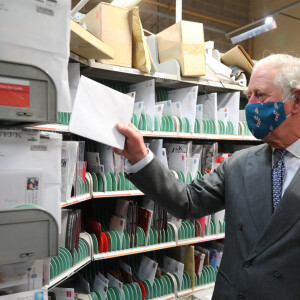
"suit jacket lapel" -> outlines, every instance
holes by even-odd
[[[246,164],[245,169],[245,185],[247,196],[247,202],[251,217],[254,223],[257,233],[258,233],[257,238],[259,237],[269,220],[272,214],[272,185],[271,181],[272,163],[272,148],[267,145],[261,148],[255,153],[249,153]]]
[[[300,188],[299,184],[300,180],[300,167],[285,192],[276,210],[272,215],[266,227],[258,240],[250,252],[247,261],[255,257],[282,237],[300,218],[300,196],[299,198]]]

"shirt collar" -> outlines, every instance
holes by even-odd
[[[285,149],[289,152],[295,156],[295,157],[300,158],[300,137],[299,139],[288,147]]]
[[[296,157],[300,159],[300,137],[299,139],[288,147],[286,149],[288,152],[289,153]],[[272,146],[272,153],[274,154],[275,147],[274,149]]]

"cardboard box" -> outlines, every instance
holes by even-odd
[[[204,75],[206,70],[205,63],[205,52],[204,39],[203,24],[189,21],[181,21],[164,30],[156,35],[158,44],[159,59],[161,63],[175,58],[180,64],[182,76],[196,77]]]
[[[107,45],[113,49],[115,54],[114,59],[101,59],[100,62],[107,64],[109,64],[127,67],[132,67],[132,13],[130,10],[108,4],[108,3],[101,2],[84,17],[81,19],[80,23],[86,25],[87,30],[103,41]]]
[[[114,58],[114,51],[110,47],[105,44],[98,38],[83,28],[73,20],[70,20],[71,37],[70,44],[70,50],[75,53],[85,58],[90,59],[95,59]]]
[[[223,54],[221,58],[221,62],[225,64],[227,66],[235,65],[245,71],[248,80],[249,82],[250,76],[251,76],[254,64],[252,60],[248,54],[241,45],[237,45],[224,54]]]

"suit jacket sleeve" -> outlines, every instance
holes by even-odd
[[[195,180],[190,184],[188,185],[175,178],[170,171],[163,166],[156,157],[146,166],[138,172],[129,174],[127,176],[132,183],[154,201],[173,215],[178,218],[199,218],[203,216],[208,215],[220,210],[224,209],[224,188],[225,174],[229,159],[217,168],[213,173],[207,174],[201,180]]]

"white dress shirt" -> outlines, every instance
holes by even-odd
[[[150,149],[148,149],[148,153],[146,157],[145,157],[141,160],[135,164],[133,165],[127,161],[126,160],[125,169],[125,173],[129,174],[132,173],[136,173],[139,171],[151,162],[154,156],[154,155]]]
[[[282,190],[282,195],[283,195],[286,189],[292,180],[300,166],[300,139],[298,139],[298,140],[288,147],[285,149],[288,151],[284,158],[286,173],[284,177],[283,185]],[[274,156],[274,152],[273,154],[273,166],[275,165],[276,159]],[[274,151],[276,149],[273,149],[273,153]]]

